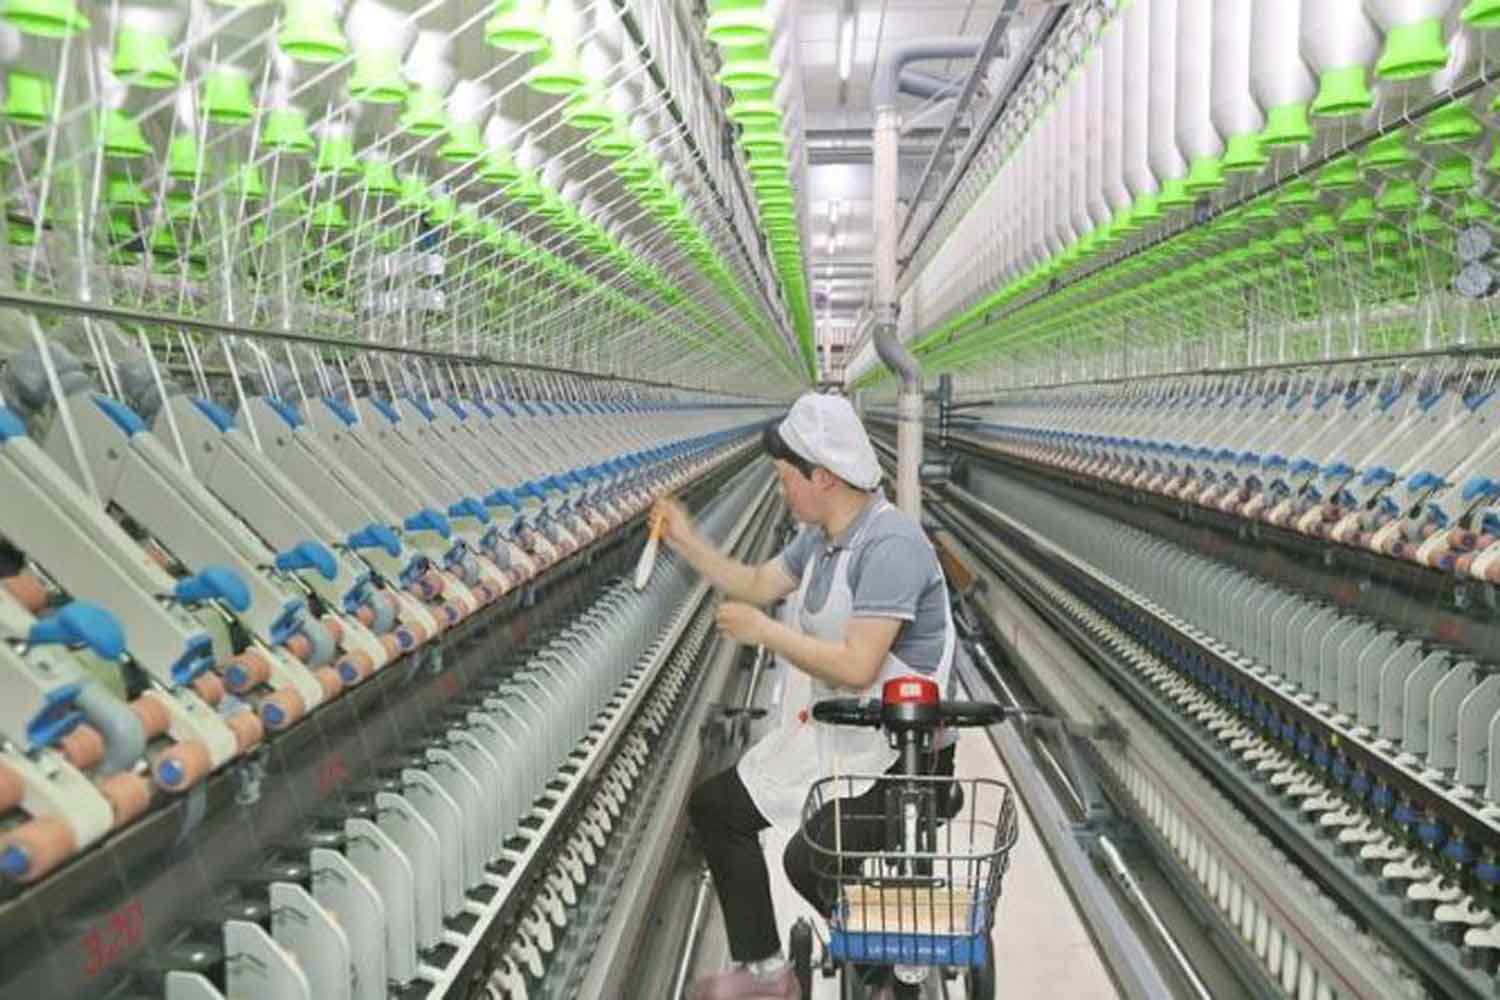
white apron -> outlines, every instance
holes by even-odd
[[[883,730],[818,723],[810,718],[810,706],[817,701],[837,697],[880,698],[882,684],[891,678],[918,673],[889,651],[872,686],[862,690],[831,685],[811,677],[778,656],[783,694],[779,724],[743,755],[736,768],[756,807],[771,824],[792,831],[800,825],[802,805],[815,780],[833,774],[880,775],[898,759]],[[855,536],[842,548],[832,569],[831,589],[821,610],[809,612],[806,599],[816,560],[809,559],[795,594],[787,601],[783,622],[817,639],[842,642],[852,615],[852,594],[847,575],[849,554],[873,522],[890,504],[882,497]],[[932,678],[945,695],[956,646],[956,634],[945,589],[945,637],[939,668]],[[873,781],[855,782],[848,794],[859,795],[873,785]]]

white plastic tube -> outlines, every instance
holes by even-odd
[[[1156,196],[1160,186],[1152,169],[1150,153],[1151,79],[1151,36],[1153,0],[1136,0],[1123,13],[1121,61],[1121,89],[1122,158],[1123,178],[1133,200],[1132,217],[1138,222],[1152,222],[1158,215]]]
[[[1176,138],[1183,157],[1189,165],[1187,188],[1192,194],[1206,194],[1222,185],[1223,141],[1214,124],[1212,109],[1214,7],[1208,0],[1182,0],[1177,4]]]
[[[1185,185],[1188,167],[1177,142],[1177,88],[1178,0],[1150,0],[1149,51],[1149,117],[1148,122],[1149,164],[1159,185],[1161,207],[1169,208],[1191,203]]]
[[[1362,115],[1373,106],[1373,96],[1369,88],[1370,75],[1381,48],[1380,32],[1366,15],[1361,0],[1306,0],[1301,7],[1300,39],[1302,56],[1318,80],[1318,91],[1310,107],[1311,115],[1321,118],[1342,118]]]
[[[1118,132],[1118,118],[1106,121],[1106,101],[1103,44],[1098,42],[1086,57],[1082,75],[1086,83],[1086,107],[1082,154],[1085,160],[1087,209],[1094,232],[1102,232],[1114,214],[1108,198],[1104,165],[1106,133],[1110,131]]]
[[[1070,181],[1063,160],[1063,154],[1066,143],[1063,126],[1066,113],[1065,95],[1061,95],[1045,113],[1040,138],[1044,148],[1043,178],[1044,204],[1042,237],[1048,257],[1058,254],[1072,241],[1071,227],[1067,222],[1067,196],[1070,189]]]
[[[1074,233],[1074,242],[1081,240],[1094,230],[1094,221],[1089,211],[1090,194],[1089,183],[1089,112],[1091,101],[1091,89],[1087,73],[1080,67],[1073,75],[1069,89],[1069,120],[1066,132],[1067,142],[1063,154],[1070,176],[1070,220]]]
[[[1302,12],[1305,3],[1320,0],[1253,0],[1251,7],[1250,81],[1253,95],[1265,115],[1266,122],[1262,142],[1267,149],[1295,148],[1309,142],[1312,137],[1308,108],[1317,93],[1317,80],[1301,55],[1300,36]]]
[[[1125,111],[1125,18],[1128,14],[1118,15],[1105,27],[1102,43],[1102,86],[1103,98],[1101,151],[1105,198],[1110,214],[1110,223],[1124,225],[1128,220],[1127,214],[1133,199],[1126,181],[1124,157]]]
[[[1267,160],[1261,145],[1261,133],[1265,126],[1265,117],[1254,95],[1251,76],[1252,8],[1245,0],[1214,0],[1212,11],[1213,32],[1211,110],[1214,127],[1225,140],[1224,169],[1231,173],[1255,173],[1265,166]]]

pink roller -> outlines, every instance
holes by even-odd
[[[96,787],[110,804],[113,812],[113,827],[117,829],[127,824],[144,813],[149,806],[152,792],[149,782],[141,776],[132,772],[119,772],[96,783]]]
[[[46,874],[67,860],[76,850],[76,840],[70,827],[62,820],[52,817],[41,817],[28,821],[0,834],[0,868],[17,881],[30,882]]]
[[[242,754],[261,742],[264,737],[264,724],[254,711],[246,710],[237,713],[225,720],[227,726],[234,733],[238,752]]]
[[[175,743],[157,755],[152,764],[152,774],[159,787],[172,792],[180,792],[193,786],[212,770],[212,760],[206,747],[200,740],[192,739]]]
[[[223,698],[225,694],[224,684],[217,674],[205,672],[194,678],[191,685],[194,691],[208,704],[216,706]]]
[[[323,690],[325,701],[334,698],[342,691],[344,685],[339,673],[333,666],[325,666],[316,669],[313,673]]]
[[[0,764],[0,815],[5,814],[19,805],[25,795],[25,785],[20,776],[4,764]]]
[[[90,770],[103,760],[106,751],[105,742],[102,735],[92,726],[85,723],[81,723],[68,732],[58,743],[58,748],[64,757],[75,767],[83,771]]]
[[[35,575],[28,573],[22,573],[13,576],[0,579],[0,585],[31,614],[36,615],[46,607],[48,600],[48,592],[44,584]]]
[[[129,706],[141,722],[144,729],[147,740],[153,740],[167,732],[170,724],[170,716],[164,705],[155,697],[149,694],[136,698]]]

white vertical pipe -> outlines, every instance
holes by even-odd
[[[1088,132],[1090,96],[1087,73],[1080,67],[1075,69],[1069,85],[1069,106],[1066,145],[1063,150],[1064,163],[1070,175],[1069,217],[1074,234],[1074,242],[1081,240],[1094,229],[1094,221],[1089,212]]]
[[[1126,127],[1126,19],[1130,14],[1126,13],[1117,16],[1105,27],[1102,45],[1102,90],[1104,104],[1102,114],[1102,154],[1105,198],[1107,202],[1112,222],[1125,223],[1133,197],[1126,180],[1124,149]]]
[[[1365,14],[1361,0],[1305,0],[1301,10],[1300,41],[1303,58],[1318,78],[1318,91],[1310,109],[1314,117],[1341,118],[1363,114],[1373,106],[1373,96],[1369,89],[1370,75],[1380,51],[1381,37],[1378,30]]]
[[[1253,92],[1251,77],[1252,6],[1243,0],[1213,0],[1213,24],[1211,113],[1213,124],[1226,143],[1224,160],[1226,171],[1243,173],[1256,172],[1265,165],[1266,159],[1260,143],[1260,134],[1265,126],[1265,118]]]
[[[1156,200],[1159,184],[1152,167],[1150,138],[1151,98],[1151,59],[1153,6],[1159,0],[1136,0],[1124,13],[1123,37],[1122,132],[1124,177],[1134,201],[1133,214],[1137,221],[1152,221],[1158,213]]]
[[[1085,126],[1081,153],[1085,161],[1087,210],[1095,232],[1102,234],[1112,214],[1106,191],[1104,160],[1105,130],[1118,128],[1117,120],[1107,122],[1105,118],[1106,103],[1103,44],[1097,41],[1091,52],[1086,55],[1082,74],[1086,88]]]
[[[1271,149],[1299,146],[1310,140],[1309,105],[1317,93],[1317,81],[1300,53],[1300,35],[1302,9],[1308,0],[1252,0],[1250,77],[1253,95],[1267,117],[1263,143]]]
[[[1177,141],[1177,60],[1179,0],[1150,0],[1149,69],[1149,163],[1160,187],[1162,207],[1169,207],[1189,201],[1185,192],[1185,181],[1188,168]]]
[[[1189,165],[1188,190],[1196,195],[1216,189],[1222,182],[1222,164],[1223,142],[1214,125],[1212,111],[1213,49],[1213,7],[1210,0],[1183,0],[1178,4],[1176,85],[1177,101],[1177,141],[1183,156]]]

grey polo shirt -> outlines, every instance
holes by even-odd
[[[917,521],[892,505],[877,515],[873,498],[845,531],[830,539],[821,527],[805,526],[779,556],[783,570],[798,581],[811,559],[813,568],[807,595],[808,611],[821,610],[828,597],[838,556],[868,522],[869,528],[850,551],[847,572],[855,617],[896,618],[902,622],[891,651],[916,671],[932,673],[941,663],[946,627],[945,582],[936,554]]]

